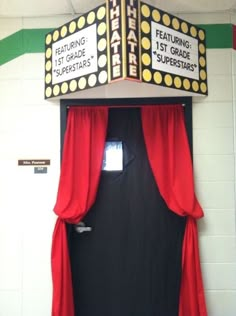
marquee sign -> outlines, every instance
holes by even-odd
[[[90,88],[108,83],[107,48],[106,6],[103,5],[99,7],[51,32],[46,35],[45,60],[45,97],[49,98],[73,92]]]
[[[119,1],[115,0],[110,0],[108,3],[109,38],[108,39],[109,46],[110,75],[109,80],[114,81],[120,79],[135,79],[140,81],[139,52],[139,18],[138,1],[136,0]]]
[[[207,94],[207,81],[206,58],[205,33],[203,30],[179,18],[141,2],[140,17],[141,15],[141,29],[142,81],[167,87],[188,91],[205,95]]]
[[[62,40],[52,44],[52,55],[54,56],[54,60],[52,64],[52,83],[55,84],[67,81],[72,79],[76,77],[81,77],[92,73],[97,72],[98,68],[97,57],[97,44],[96,27],[96,23],[81,30],[76,33],[69,36]]]
[[[106,4],[102,5],[47,34],[45,41],[45,98],[50,98],[110,83],[114,81],[128,79],[200,94],[207,95],[207,81],[206,58],[205,33],[202,29],[170,14],[137,0],[107,0]]]
[[[152,64],[152,68],[156,70],[164,71],[172,74],[179,75],[194,79],[199,80],[198,53],[198,41],[190,36],[183,34],[179,34],[179,32],[170,29],[158,23],[151,21],[151,35]]]

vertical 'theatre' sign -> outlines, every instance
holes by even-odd
[[[126,21],[125,19],[126,31],[126,57],[127,77],[130,79],[136,79],[140,80],[140,68],[139,41],[139,11],[138,0],[128,0],[127,2],[126,0],[125,13]]]
[[[108,0],[108,19],[109,31],[108,35],[109,43],[109,57],[110,73],[109,80],[113,81],[121,79],[131,79],[140,80],[139,44],[139,17],[138,0]]]
[[[121,79],[125,77],[125,71],[123,66],[123,62],[125,45],[123,37],[123,33],[124,27],[122,23],[122,13],[123,7],[121,1],[113,0],[108,0],[108,19],[109,31],[108,35],[109,47],[109,55],[110,75],[109,77],[110,81]]]

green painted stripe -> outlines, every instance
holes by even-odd
[[[0,65],[10,61],[26,53],[43,53],[44,51],[45,34],[53,30],[51,29],[24,29],[17,32],[1,40],[0,41]],[[214,48],[218,49],[223,48],[233,48],[233,24],[200,24],[199,27],[203,28],[206,32],[206,45],[208,49]]]
[[[44,52],[45,48],[45,35],[49,32],[53,30],[51,29],[27,29],[29,30],[24,30],[24,34],[23,39],[24,37],[24,49],[25,53],[37,53]]]
[[[53,29],[23,29],[5,38],[0,41],[0,65],[8,62],[15,58],[16,58],[26,53],[37,53],[44,52],[45,46],[45,34],[51,31]]]
[[[236,49],[236,25],[233,25],[233,47],[235,51]]]
[[[231,24],[206,24],[202,25],[197,25],[202,28],[206,31],[206,46],[208,49],[217,48],[215,49],[220,49],[233,48],[233,25]]]
[[[11,35],[0,41],[0,64],[3,64],[23,54],[24,53],[23,48],[23,44],[22,46],[23,40],[23,31],[18,31],[18,32]]]

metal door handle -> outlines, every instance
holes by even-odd
[[[89,232],[92,231],[92,227],[87,226],[86,227],[84,222],[79,222],[78,224],[74,225],[75,229],[77,233]]]

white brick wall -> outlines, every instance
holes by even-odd
[[[236,54],[230,49],[209,49],[207,52],[208,62],[209,96],[200,102],[194,98],[193,113],[193,135],[194,165],[196,188],[197,194],[205,212],[205,217],[199,221],[199,233],[202,268],[205,286],[209,316],[234,316],[236,309],[236,232],[235,225],[236,221],[235,216],[235,127],[234,116],[235,110],[234,93],[235,86],[232,79],[234,66],[232,61]]]
[[[26,54],[0,66],[0,172],[0,255],[1,259],[0,268],[0,316],[49,316],[51,312],[51,268],[50,264],[51,238],[55,221],[55,217],[52,211],[54,205],[60,168],[60,130],[59,107],[58,103],[45,101],[43,89],[44,75],[44,54]],[[51,159],[47,174],[34,174],[34,167],[21,167],[17,165],[19,159]],[[0,20],[0,39],[22,28],[22,23],[17,19],[5,20]]]
[[[55,219],[52,210],[56,194],[60,165],[60,126],[58,102],[44,101],[43,94],[44,59],[43,54],[27,54],[0,66],[0,219],[0,316],[49,316],[51,312],[51,281],[50,258],[51,237]],[[193,113],[193,142],[196,191],[205,212],[205,218],[199,221],[199,233],[201,257],[209,316],[235,316],[236,306],[236,268],[235,189],[235,143],[236,95],[235,91],[236,73],[236,53],[229,49],[212,49],[207,51],[208,59],[209,85],[209,98],[194,98]],[[72,17],[54,17],[45,19],[0,19],[0,39],[5,37],[22,28],[55,27],[67,21]],[[32,167],[18,167],[17,163],[18,159],[31,159],[52,159],[46,175],[34,175]],[[192,23],[229,23],[229,15],[207,15],[186,16]],[[97,97],[92,89],[91,96]]]

